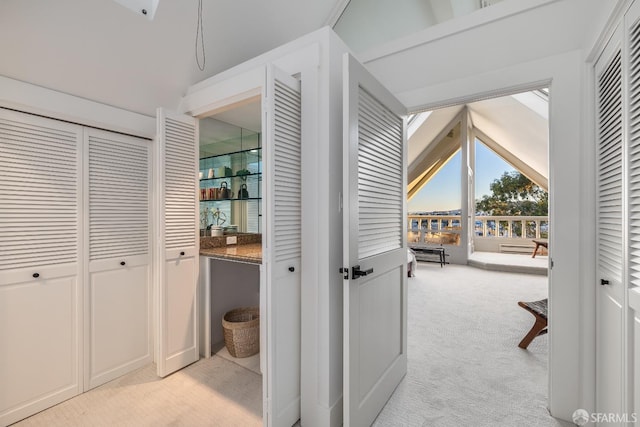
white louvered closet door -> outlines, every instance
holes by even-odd
[[[82,390],[82,379],[80,375],[81,315],[79,296],[81,244],[80,237],[81,145],[82,127],[16,112],[0,109],[0,425],[6,425],[74,396]]]
[[[267,426],[292,426],[300,417],[300,330],[301,316],[300,312],[301,260],[301,211],[302,202],[301,185],[301,105],[300,82],[273,66],[268,71],[265,100],[266,122],[263,134],[267,135],[263,150],[265,154],[264,175],[268,181],[265,191],[266,233],[267,250],[263,250],[263,260],[267,272],[261,278],[265,292],[261,292],[261,317],[266,320],[266,328],[262,329],[261,348],[266,350],[266,367],[263,371],[263,381],[266,381],[267,404],[263,409]]]
[[[596,65],[596,121],[597,163],[596,167],[597,181],[597,310],[596,397],[597,411],[604,413],[622,413],[623,353],[623,319],[624,313],[622,307],[624,260],[623,256],[624,234],[623,196],[625,192],[623,176],[624,155],[623,150],[623,89],[621,43],[621,30],[619,29]]]
[[[344,199],[343,228],[343,273],[345,281],[344,304],[344,426],[370,426],[405,374],[407,367],[407,313],[407,294],[406,201],[405,108],[393,95],[382,86],[350,54],[345,54],[343,66],[344,101],[343,106],[344,145],[343,194]]]
[[[636,1],[625,15],[625,31],[627,39],[625,54],[627,58],[628,70],[627,80],[628,108],[627,118],[628,136],[628,188],[628,262],[629,280],[626,285],[627,299],[626,304],[629,308],[625,322],[628,329],[625,334],[629,340],[625,353],[627,358],[625,363],[627,383],[624,387],[628,397],[628,407],[624,408],[626,413],[640,415],[640,3]],[[640,426],[640,418],[635,423],[636,427]]]
[[[159,283],[158,288],[158,375],[163,377],[197,360],[199,356],[197,321],[198,317],[197,304],[199,245],[198,199],[196,197],[198,186],[198,121],[192,117],[169,113],[159,108],[157,117],[158,123],[158,147],[156,164],[160,165],[155,180],[158,186],[158,204],[157,209],[160,215],[159,227],[157,235],[160,245],[157,275]]]
[[[151,308],[152,294],[150,277],[151,255],[151,141],[88,128],[85,131],[85,166],[88,173],[88,183],[85,200],[88,217],[85,235],[89,258],[88,269],[88,279],[85,286],[85,306],[89,315],[85,322],[85,382],[89,389],[152,362],[151,319]]]

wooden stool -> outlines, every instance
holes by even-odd
[[[536,254],[537,254],[538,248],[542,246],[542,247],[547,249],[548,251],[548,242],[547,240],[539,239],[541,240],[532,239],[533,243],[535,243],[535,247],[533,251],[532,258],[535,258]]]
[[[527,349],[528,345],[538,336],[548,333],[547,324],[547,315],[548,299],[546,298],[542,300],[531,302],[518,302],[518,305],[531,313],[535,318],[535,323],[527,334],[518,345],[521,349]]]

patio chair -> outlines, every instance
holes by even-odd
[[[518,305],[532,314],[535,318],[535,322],[530,330],[518,345],[521,349],[527,349],[528,345],[538,336],[546,334],[548,332],[547,325],[547,315],[548,297],[542,300],[530,302],[518,302]]]

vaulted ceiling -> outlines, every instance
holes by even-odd
[[[441,109],[430,112],[420,126],[410,135],[408,147],[408,193],[410,198],[419,191],[460,148],[461,126],[464,114],[469,119],[469,125],[476,137],[514,167],[519,170],[542,188],[548,189],[549,159],[548,99],[545,94],[537,91],[490,99]]]
[[[357,51],[369,47],[377,35],[384,34],[381,44],[401,35],[398,31],[416,31],[428,23],[435,24],[496,2],[506,6],[513,0],[404,0],[401,8],[392,0],[248,0],[237,1],[203,0],[203,30],[206,59],[204,71],[199,71],[195,58],[199,0],[160,0],[152,21],[112,0],[0,0],[0,75],[154,117],[157,106],[175,109],[189,86],[298,37],[338,20],[337,31]],[[513,97],[467,105],[474,126],[515,156],[527,162],[544,178],[548,177],[546,120]],[[505,55],[500,43],[509,43],[508,37],[489,26],[483,26],[482,32],[491,43],[483,49],[473,49],[478,58],[451,54],[459,51],[458,39],[453,36],[448,44],[427,44],[425,54],[432,58],[431,81],[450,81],[471,62],[494,68]],[[459,109],[434,111],[411,142],[409,148],[410,161],[420,155],[459,111]],[[383,82],[402,98],[405,81],[414,81],[411,71],[385,65],[386,58],[368,65]],[[615,4],[616,0],[590,0],[585,10],[572,7],[578,0],[562,2],[567,12],[577,16],[578,22],[591,22]],[[552,45],[561,52],[577,48],[588,39],[582,32],[571,31],[572,38],[558,38],[549,30],[553,42],[534,44],[539,50]],[[531,27],[543,33],[547,30],[537,23],[552,19],[566,23],[566,16],[545,16]],[[362,46],[348,40],[350,33],[369,37]],[[519,47],[518,55],[526,55],[531,49]],[[518,37],[535,38],[529,30]],[[385,24],[384,30],[378,23],[381,18]],[[117,0],[139,2],[156,0]],[[563,27],[556,22],[551,29]]]
[[[198,0],[160,0],[153,21],[110,0],[1,0],[0,8],[0,75],[155,117],[155,107],[176,108],[187,87],[262,53],[326,25],[339,1],[335,0],[315,0],[311,1],[279,0],[203,1],[203,28],[206,62],[204,72],[198,69],[195,59],[195,47],[198,6]]]
[[[176,108],[187,87],[298,37],[328,25],[336,25],[337,32],[355,52],[466,14],[504,0],[402,0],[402,6],[391,0],[246,0],[239,1],[203,0],[202,20],[206,64],[202,72],[196,64],[196,38],[198,18],[198,0],[0,0],[0,75],[154,117],[156,107]],[[139,13],[139,8],[157,3],[153,19]],[[133,11],[122,5],[129,4]]]

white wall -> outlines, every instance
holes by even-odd
[[[452,82],[495,70],[578,49],[582,49],[593,33],[594,10],[599,10],[599,0],[523,0],[516,2],[503,2],[454,21],[449,21],[415,34],[357,55],[391,91],[398,94],[422,87],[434,87],[439,84],[447,85]],[[456,104],[455,95],[466,97],[464,93],[451,92],[449,98]],[[414,106],[428,105],[423,98],[422,103],[410,104]],[[403,64],[416,64],[419,66],[404,67]]]
[[[437,20],[433,10],[434,6],[432,2],[421,0],[404,0],[400,2],[396,2],[385,0],[351,0],[344,12],[334,27],[335,32],[357,53],[376,45],[436,24]],[[438,4],[444,6],[444,1]],[[391,15],[395,19],[388,19]],[[462,0],[456,0],[459,4]]]
[[[550,253],[554,266],[550,273],[550,362],[549,407],[554,416],[568,420],[576,408],[593,408],[593,323],[594,309],[592,294],[594,279],[592,248],[596,239],[593,230],[593,145],[588,141],[590,122],[584,106],[590,104],[587,88],[588,65],[582,47],[596,32],[591,21],[596,14],[601,22],[607,21],[584,2],[565,0],[547,4],[499,21],[436,39],[425,38],[424,44],[408,44],[393,55],[380,49],[381,57],[370,53],[366,65],[386,85],[393,88],[401,100],[411,109],[448,105],[511,92],[550,83],[550,233]]]
[[[109,106],[104,104],[66,94],[5,77],[0,76],[0,106],[89,126],[105,129],[142,137],[151,138],[155,137],[156,129],[156,123],[155,118]]]

